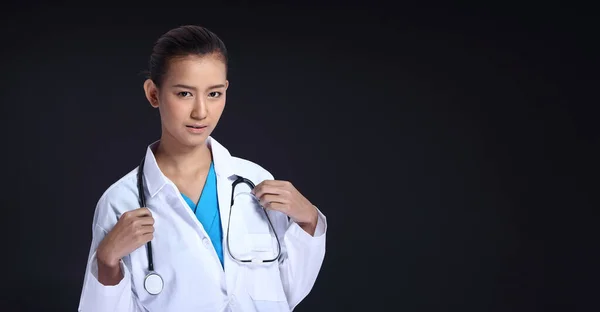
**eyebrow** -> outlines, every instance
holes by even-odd
[[[197,88],[195,87],[182,84],[176,84],[171,87],[174,87],[184,88],[186,89],[197,90]],[[208,88],[209,90],[213,89],[222,88],[226,86],[223,84],[218,84],[220,85],[215,85],[211,86]]]

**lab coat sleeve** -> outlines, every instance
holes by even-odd
[[[291,311],[308,295],[315,283],[325,256],[326,218],[320,210],[316,207],[318,214],[317,226],[313,237],[303,230],[299,225],[291,221],[283,237],[284,258],[280,266],[280,270],[282,277],[284,288]]]
[[[80,301],[78,309],[79,312],[141,312],[146,311],[137,301],[132,291],[131,278],[131,274],[129,269],[121,259],[120,263],[123,279],[116,285],[105,286],[98,281],[98,268],[96,254],[97,247],[105,236],[107,231],[97,224],[97,220],[103,218],[102,213],[110,213],[108,207],[102,207],[104,201],[102,198],[99,202],[93,224],[92,239],[91,247],[89,252]]]
[[[311,291],[315,283],[323,262],[325,254],[326,244],[327,221],[325,216],[316,206],[318,217],[317,224],[314,235],[312,236],[301,228],[297,223],[288,220],[287,216],[282,214],[277,217],[279,234],[282,238],[282,259],[280,263],[280,273],[287,299],[291,310],[293,310]]]

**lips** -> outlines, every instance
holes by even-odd
[[[207,128],[207,126],[205,125],[196,124],[192,125],[186,125],[187,130],[189,133],[196,134],[201,134],[205,132]]]

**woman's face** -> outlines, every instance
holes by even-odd
[[[144,85],[148,99],[153,107],[158,107],[160,112],[162,126],[163,138],[172,139],[184,146],[193,147],[203,144],[216,126],[223,112],[226,100],[226,92],[228,85],[226,74],[226,66],[218,55],[211,55],[199,56],[191,55],[170,60],[160,88],[156,88],[150,79]]]

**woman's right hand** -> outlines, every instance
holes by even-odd
[[[121,275],[119,263],[121,259],[148,242],[153,239],[154,225],[154,220],[149,209],[144,207],[133,210],[123,213],[116,224],[111,231],[107,234],[99,245],[97,251],[98,271],[99,279],[104,280],[111,284],[122,279],[116,275]],[[106,278],[99,278],[103,276]]]

